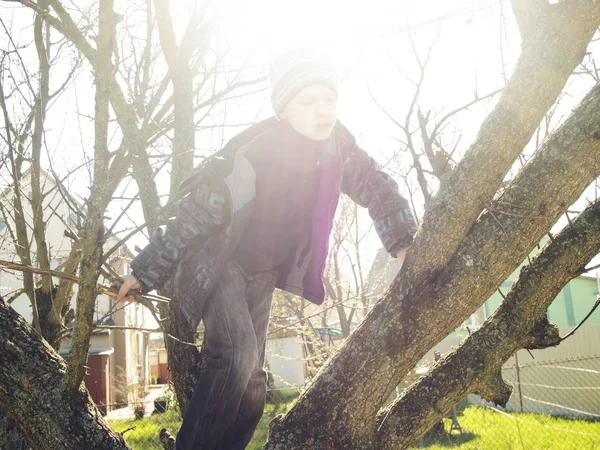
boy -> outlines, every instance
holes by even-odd
[[[181,186],[186,196],[179,202],[176,217],[170,220],[164,233],[158,229],[149,245],[131,262],[132,274],[125,277],[117,299],[122,301],[130,289],[148,291],[158,288],[174,274],[174,298],[193,330],[204,319],[206,362],[177,437],[176,449],[245,449],[263,413],[266,391],[266,375],[263,367],[272,293],[275,286],[321,305],[324,297],[322,278],[333,220],[340,192],[346,193],[361,206],[367,207],[384,246],[393,256],[402,259],[416,229],[407,201],[398,194],[397,186],[355,142],[354,136],[337,120],[337,77],[334,68],[320,53],[309,50],[295,50],[276,58],[270,66],[271,98],[276,116],[252,126],[235,137],[214,157],[192,172]]]

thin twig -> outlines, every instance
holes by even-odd
[[[10,270],[14,270],[29,273],[48,275],[69,281],[79,284],[79,277],[55,270],[42,269],[4,260],[0,260],[0,266],[4,267]],[[174,303],[174,300],[159,295],[143,294],[138,294],[144,299],[148,301],[156,301],[166,303]],[[117,295],[118,289],[106,286],[98,283],[97,286],[102,293],[113,297]]]

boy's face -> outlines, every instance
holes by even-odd
[[[285,107],[278,117],[288,121],[292,128],[301,134],[311,139],[319,141],[327,139],[330,135],[336,123],[337,117],[337,95],[335,91],[326,85],[314,84],[303,88]]]

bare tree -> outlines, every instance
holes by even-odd
[[[442,178],[438,193],[430,199],[419,231],[398,278],[335,355],[325,365],[291,410],[272,423],[267,449],[336,448],[406,448],[445,413],[459,397],[472,390],[500,403],[506,399],[507,387],[498,377],[500,365],[516,350],[556,344],[556,330],[541,318],[555,291],[583,269],[599,246],[597,203],[591,206],[534,260],[499,311],[481,331],[473,334],[459,351],[440,364],[430,376],[387,409],[381,409],[387,397],[423,355],[481,305],[512,272],[566,210],[600,174],[600,137],[599,133],[600,87],[597,83],[568,119],[549,136],[499,196],[495,196],[506,176],[584,56],[586,48],[600,24],[600,7],[592,0],[570,0],[554,4],[531,0],[514,0],[513,6],[523,41],[521,56],[498,102],[464,156]],[[124,444],[98,419],[92,423],[93,412],[84,396],[65,395],[65,367],[53,349],[45,344],[0,301],[0,405],[12,405],[14,397],[22,400],[18,406],[4,411],[28,440],[41,448],[121,448]],[[124,136],[123,155],[135,154],[134,171],[152,178],[151,165],[142,152],[148,141],[141,138],[136,119],[127,127],[127,118],[135,118],[135,107],[119,94],[118,84],[109,80],[111,104]],[[176,339],[177,309],[170,309],[171,354],[187,348],[191,357],[175,383],[180,400],[191,393],[198,360],[192,334]],[[82,43],[83,35],[56,0],[48,0],[54,15],[33,3],[25,2],[77,45],[92,65],[100,50]],[[164,212],[156,192],[145,192],[147,220]],[[39,399],[44,398],[40,381],[61,410],[39,410]],[[552,279],[541,297],[532,298],[530,280],[539,286]],[[438,386],[452,376],[461,382],[445,384],[436,398],[430,386]],[[74,417],[81,417],[77,436],[69,436]],[[159,134],[173,129],[171,119],[152,121],[164,125]],[[36,374],[31,390],[23,388],[32,373]]]
[[[12,38],[6,23],[2,22],[4,32],[8,34],[11,50],[7,52],[1,68],[4,81],[0,85],[0,105],[3,115],[4,129],[3,140],[8,162],[6,171],[11,181],[11,187],[4,193],[0,207],[18,257],[23,264],[30,265],[35,261],[42,269],[49,269],[52,258],[46,240],[46,221],[56,213],[44,207],[44,198],[50,194],[44,184],[41,162],[43,151],[44,123],[49,102],[61,94],[72,79],[80,64],[76,58],[73,67],[56,90],[50,91],[50,70],[52,65],[67,52],[64,48],[52,45],[48,26],[40,16],[36,16],[33,28],[38,70],[35,74],[29,75],[29,68],[20,54],[22,50]],[[33,325],[55,349],[59,347],[66,315],[70,314],[69,303],[72,285],[68,283],[55,287],[50,276],[44,275],[36,286],[32,274],[25,274],[23,280],[23,291],[29,298],[33,313]],[[73,251],[65,264],[70,272],[78,263],[78,249],[73,245]],[[7,101],[7,97],[20,98],[20,103]],[[29,106],[18,113],[18,104]],[[26,177],[27,193],[24,185]]]
[[[176,43],[168,2],[159,1],[133,5],[135,12],[143,11],[146,15],[146,32],[141,45],[124,46],[120,37],[138,39],[128,27],[120,26],[123,21],[135,19],[115,13],[113,3],[107,0],[96,5],[73,7],[59,1],[49,0],[39,2],[27,1],[19,2],[35,12],[35,40],[40,64],[39,95],[28,79],[22,85],[30,89],[35,100],[19,134],[10,120],[8,108],[2,103],[16,201],[22,203],[21,180],[26,144],[31,128],[32,170],[33,235],[37,246],[38,260],[42,269],[49,269],[42,205],[44,195],[39,182],[40,160],[43,138],[43,122],[49,97],[48,82],[51,29],[59,33],[88,63],[94,76],[95,91],[94,132],[94,153],[89,165],[90,195],[79,212],[83,220],[81,228],[72,232],[73,248],[66,270],[74,274],[79,269],[79,289],[69,362],[66,368],[67,385],[65,401],[75,400],[80,394],[91,333],[97,324],[93,320],[98,279],[101,274],[116,281],[116,275],[103,269],[117,248],[104,249],[107,236],[115,231],[135,199],[130,201],[110,227],[106,227],[106,210],[129,171],[137,184],[146,224],[138,224],[128,236],[141,229],[152,231],[172,214],[178,186],[194,162],[194,136],[208,112],[219,102],[235,95],[248,95],[260,89],[261,76],[245,77],[246,63],[228,69],[218,46],[210,48],[212,16],[208,11],[210,2],[195,2],[187,28],[180,43]],[[196,383],[187,379],[195,373],[188,367],[199,355],[192,336],[186,336],[177,315],[165,307],[161,311],[171,356],[172,379],[184,411],[189,391]],[[57,291],[51,284],[52,276],[45,274],[38,292],[50,300],[42,318],[33,300],[35,327],[39,330],[45,319],[57,321],[52,315],[61,300],[69,309],[72,281],[63,282]],[[33,265],[22,204],[6,213],[16,216],[14,239],[22,263],[29,267]],[[170,168],[172,200],[162,204],[156,182],[157,175],[166,169]],[[53,324],[56,337],[46,336],[56,349],[66,335],[64,326],[65,308],[58,308],[62,313],[59,324]],[[35,294],[32,273],[24,271],[25,290],[33,299]],[[173,146],[165,153],[156,150],[173,142]],[[121,142],[115,147],[109,139],[115,135]],[[178,347],[183,356],[178,359]]]

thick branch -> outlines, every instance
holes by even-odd
[[[560,342],[557,327],[549,324],[546,318],[547,309],[566,284],[581,273],[582,269],[600,250],[600,201],[596,201],[549,243],[523,270],[497,311],[456,350],[446,357],[388,408],[381,412],[375,447],[382,450],[395,450],[406,448],[417,439],[432,425],[441,419],[444,414],[466,394],[476,392],[491,401],[502,404],[507,403],[510,392],[500,374],[502,365],[520,348],[543,348],[556,345]]]
[[[547,0],[511,0],[511,4],[520,33],[524,43],[530,40],[531,36],[536,32],[537,24],[541,17],[545,17],[550,11],[551,7]]]
[[[108,142],[109,103],[111,88],[111,63],[114,45],[117,16],[113,9],[113,0],[100,0],[96,63],[95,128],[94,177],[81,243],[82,250],[80,276],[80,288],[77,298],[76,319],[66,376],[70,387],[75,394],[84,378],[90,337],[93,330],[93,314],[95,306],[96,286],[100,273],[104,240],[104,211],[107,200],[108,177],[106,170],[109,161]]]
[[[193,80],[194,74],[191,69],[189,59],[189,54],[194,47],[201,48],[200,59],[204,58],[210,39],[210,31],[206,25],[201,30],[196,31],[197,24],[205,17],[206,11],[202,9],[195,12],[191,19],[180,47],[177,46],[168,2],[164,0],[154,0],[157,17],[157,21],[160,41],[162,50],[168,65],[173,87],[173,100],[174,132],[171,177],[171,195],[175,195],[183,178],[193,166],[193,153],[195,146],[195,132],[193,94]]]
[[[36,244],[37,259],[41,268],[50,269],[50,260],[46,238],[46,227],[43,212],[43,199],[41,181],[41,154],[46,110],[49,98],[49,80],[50,76],[49,51],[50,42],[46,42],[44,35],[44,24],[43,19],[40,15],[36,14],[34,26],[34,38],[39,64],[39,86],[35,101],[35,115],[31,154],[32,161],[31,180],[31,191],[32,199],[31,203],[33,215],[33,234]],[[47,295],[52,293],[53,285],[51,277],[42,277],[42,292]],[[49,322],[59,326],[61,321],[60,316],[51,308]],[[42,0],[38,4],[43,8],[47,8],[46,1]]]
[[[454,254],[462,240],[481,212],[492,200],[505,175],[530,139],[547,111],[554,103],[572,72],[582,60],[589,42],[600,24],[600,5],[596,2],[563,2],[572,6],[552,9],[553,13],[538,17],[537,28],[524,44],[521,55],[510,80],[504,89],[496,107],[483,123],[475,140],[457,167],[441,184],[439,193],[432,199],[426,210],[421,227],[415,238],[415,247],[429,249],[417,259],[408,254],[406,263],[409,279],[433,279]]]
[[[66,363],[10,306],[0,299],[0,411],[18,426],[20,433],[34,449],[45,450],[65,449],[72,450],[90,449],[107,450],[130,449],[120,434],[113,432],[103,419],[83,385],[79,386],[74,396],[70,395],[65,378]]]

